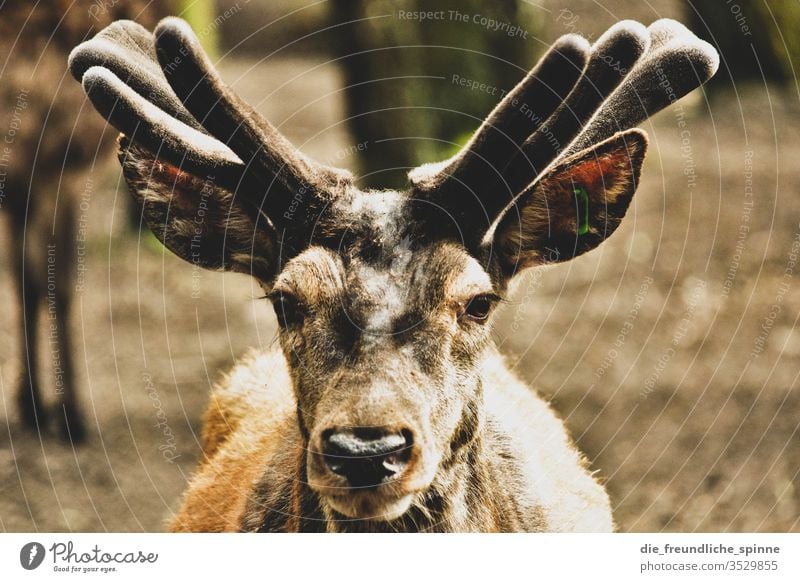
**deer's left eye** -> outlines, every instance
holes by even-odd
[[[486,294],[476,296],[469,300],[464,309],[463,316],[475,321],[481,322],[487,320],[492,308],[497,300],[497,296]]]
[[[282,292],[275,295],[272,299],[274,309],[280,326],[284,328],[302,323],[305,316],[302,306],[295,297],[287,293]]]

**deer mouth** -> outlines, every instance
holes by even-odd
[[[308,449],[307,474],[310,488],[318,494],[325,508],[332,511],[340,519],[382,521],[392,521],[406,513],[415,501],[432,483],[438,464],[438,457],[430,446],[426,431],[419,428],[418,423],[405,422],[389,425],[382,425],[361,423],[357,425],[326,422],[327,428],[313,432]]]
[[[376,489],[374,490],[355,490],[345,495],[329,495],[324,498],[329,507],[346,518],[379,521],[391,521],[403,516],[412,504],[415,495],[411,493],[398,496]]]
[[[327,459],[321,454],[312,455],[308,467],[309,485],[320,497],[323,503],[346,519],[390,521],[402,516],[410,507],[417,494],[429,485],[431,476],[421,472],[419,464],[410,462],[414,456],[403,451],[380,458],[343,458]]]
[[[415,496],[421,488],[414,485],[420,485],[419,479],[407,474],[391,476],[372,483],[354,481],[331,470],[328,466],[324,468],[311,465],[309,473],[309,486],[319,494],[322,501],[332,510],[348,519],[388,521],[398,518],[408,510]]]

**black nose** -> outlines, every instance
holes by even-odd
[[[374,487],[405,470],[411,453],[412,440],[410,431],[390,432],[372,429],[356,429],[340,431],[326,431],[323,435],[323,456],[326,464],[332,472],[345,477],[352,487]]]

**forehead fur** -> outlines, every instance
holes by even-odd
[[[360,257],[371,263],[386,264],[395,259],[396,249],[404,244],[408,246],[413,226],[410,214],[408,197],[406,193],[392,190],[376,191],[361,191],[351,187],[332,206],[320,222],[321,243],[344,257]]]
[[[408,326],[431,314],[439,306],[461,304],[474,295],[492,291],[491,279],[479,262],[457,244],[444,242],[432,243],[427,246],[415,247],[410,239],[404,238],[394,247],[383,251],[379,257],[364,257],[358,250],[358,245],[336,250],[319,246],[309,248],[289,263],[276,282],[276,286],[290,290],[314,307],[343,308],[360,329],[378,336],[396,333],[404,320]]]
[[[462,245],[449,241],[433,241],[422,233],[411,216],[407,194],[395,191],[361,191],[351,190],[329,209],[328,217],[320,219],[314,244],[289,262],[276,281],[276,286],[291,290],[320,312],[330,307],[337,311],[344,310],[349,318],[359,329],[377,337],[398,332],[428,316],[439,306],[461,303],[478,294],[493,291],[491,278],[480,264]]]

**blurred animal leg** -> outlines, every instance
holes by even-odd
[[[48,250],[48,319],[50,323],[50,330],[55,325],[57,342],[52,349],[58,349],[58,354],[53,356],[53,369],[56,393],[59,398],[59,408],[56,413],[62,438],[80,443],[85,437],[85,430],[76,396],[73,357],[70,338],[71,307],[73,294],[73,282],[72,271],[74,255],[74,207],[69,203],[61,203],[56,211],[55,236],[54,243]]]
[[[35,267],[26,258],[25,247],[26,221],[23,213],[11,217],[13,253],[12,268],[20,311],[20,339],[21,371],[18,389],[18,404],[22,420],[26,426],[37,429],[45,424],[45,414],[40,400],[37,359],[37,332],[38,322],[37,318],[42,297],[39,279],[35,275]]]

